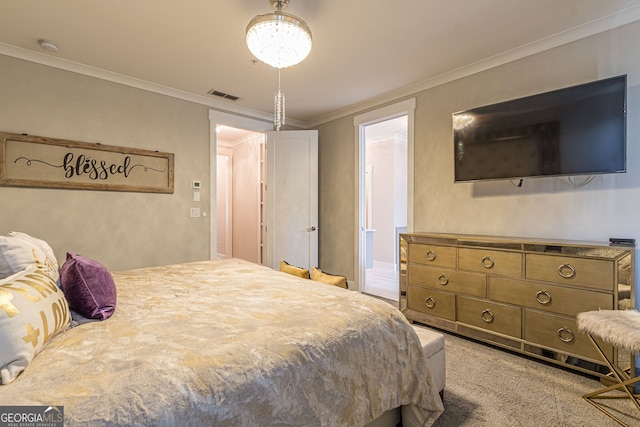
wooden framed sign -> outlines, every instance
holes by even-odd
[[[174,154],[138,149],[27,135],[0,132],[0,186],[15,186],[139,192],[174,193]]]

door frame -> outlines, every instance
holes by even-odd
[[[355,186],[355,231],[355,263],[354,270],[356,274],[355,281],[359,292],[364,292],[364,284],[366,260],[366,206],[365,189],[366,185],[365,136],[364,130],[366,126],[397,117],[407,115],[407,201],[407,232],[413,232],[414,212],[414,115],[416,104],[416,98],[410,98],[403,101],[361,114],[354,117],[356,161],[355,169],[356,173]]]
[[[226,212],[226,217],[225,226],[226,230],[225,235],[226,236],[225,241],[226,253],[224,254],[225,258],[231,258],[233,251],[233,241],[232,237],[233,223],[233,187],[232,183],[233,171],[233,153],[231,149],[227,148],[220,148],[216,147],[217,152],[216,155],[216,168],[218,165],[217,158],[224,155],[228,160],[226,198],[225,202],[227,207]],[[217,208],[217,201],[218,197],[217,190],[218,189],[217,180],[218,170],[216,169],[216,210]],[[218,259],[217,242],[216,240],[215,254]],[[216,222],[216,235],[218,231],[218,225]],[[213,192],[211,196],[213,197]]]
[[[217,247],[217,202],[216,198],[217,176],[217,134],[216,129],[218,125],[227,126],[257,132],[265,132],[273,130],[273,123],[231,114],[215,110],[209,110],[210,132],[210,191],[209,221],[210,232],[209,259],[216,259]]]

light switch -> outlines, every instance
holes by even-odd
[[[190,208],[190,217],[193,218],[200,217],[200,208]]]
[[[194,191],[193,196],[193,201],[199,202],[200,200],[200,191]]]

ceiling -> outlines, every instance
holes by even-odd
[[[282,89],[286,96],[287,123],[307,127],[502,63],[640,19],[640,0],[431,0],[291,0],[287,11],[306,21],[313,34],[313,48],[306,61],[281,71]],[[184,2],[172,0],[118,0],[98,1],[76,0],[0,0],[0,53],[179,97],[230,111],[268,120],[272,115],[274,94],[278,80],[277,70],[255,60],[245,45],[244,34],[247,23],[255,16],[272,11],[269,0],[191,0]],[[36,41],[41,38],[52,40],[61,47],[56,53],[45,52]],[[212,89],[239,97],[236,102],[206,94]]]

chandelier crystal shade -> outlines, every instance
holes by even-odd
[[[288,67],[299,63],[307,57],[311,50],[312,44],[312,37],[310,29],[304,21],[290,14],[281,11],[282,7],[286,7],[289,1],[270,0],[273,6],[278,10],[274,12],[254,17],[249,23],[246,29],[246,43],[252,54],[261,61],[271,66],[279,69]]]

